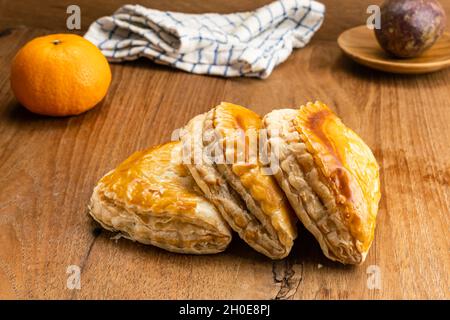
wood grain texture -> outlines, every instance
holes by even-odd
[[[81,116],[56,119],[32,115],[16,102],[9,88],[9,65],[14,54],[27,40],[50,31],[9,25],[12,29],[0,29],[0,244],[0,298],[127,298],[172,299],[193,298],[336,299],[449,298],[450,202],[450,70],[415,77],[385,74],[361,67],[344,57],[336,43],[336,36],[317,37],[305,48],[297,51],[266,80],[248,79],[229,79],[194,75],[153,64],[146,60],[112,65],[113,81],[107,97],[99,106]],[[317,242],[302,228],[291,255],[285,260],[273,262],[253,251],[236,237],[227,252],[210,256],[179,255],[126,240],[111,240],[112,234],[102,230],[87,216],[86,207],[96,181],[133,152],[170,139],[170,134],[193,116],[208,109],[223,100],[241,104],[263,114],[275,108],[290,107],[315,99],[322,100],[333,108],[348,126],[354,129],[371,146],[382,169],[382,196],[375,239],[364,266],[347,267],[328,261],[321,253]],[[69,290],[66,286],[68,265],[78,265],[82,269],[81,290]],[[370,290],[367,286],[367,267],[377,265],[381,272],[381,290]],[[324,30],[348,25],[335,17],[337,4],[330,4]],[[359,12],[361,3],[345,1],[340,11]],[[200,11],[219,2],[205,1],[192,9]],[[5,15],[3,8],[12,8],[10,3],[0,1],[0,12]],[[228,1],[221,7],[224,11],[235,9]],[[89,11],[93,17],[105,13],[106,1],[99,14]],[[28,7],[24,4],[17,4],[21,11]],[[155,7],[166,5],[155,0]],[[184,1],[177,1],[183,10]]]
[[[395,73],[406,74],[419,74],[437,71],[446,68],[450,66],[450,33],[445,32],[435,44],[428,50],[417,57],[406,59],[399,59],[391,56],[384,51],[378,43],[373,31],[363,25],[346,30],[339,36],[337,41],[340,48],[350,57],[360,64],[371,67],[378,70]]]

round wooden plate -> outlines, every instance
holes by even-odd
[[[348,56],[357,62],[364,65],[375,69],[393,73],[412,74],[419,74],[437,71],[450,66],[450,34],[446,32],[442,36],[433,46],[423,54],[417,57],[408,59],[397,59],[387,54],[379,45],[375,37],[374,31],[369,29],[364,25],[344,31],[338,38],[338,45]]]

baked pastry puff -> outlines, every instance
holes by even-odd
[[[339,118],[322,102],[308,103],[296,110],[290,109],[275,110],[264,117],[264,123],[269,135],[268,141],[273,153],[275,148],[279,156],[279,168],[275,172],[275,177],[287,196],[299,219],[318,241],[324,253],[328,258],[347,264],[359,264],[363,262],[373,240],[380,193],[379,168],[375,158],[369,148],[357,134],[343,124]]]
[[[273,259],[281,259],[289,254],[296,236],[296,219],[282,191],[273,176],[265,175],[257,151],[258,132],[262,127],[262,120],[256,113],[243,107],[229,103],[223,102],[205,114],[198,115],[190,121],[184,129],[182,135],[185,163],[200,188],[209,200],[214,203],[233,230],[237,232],[244,241],[257,251]]]
[[[90,201],[89,210],[90,215],[106,229],[113,231],[118,231],[126,238],[146,244],[151,244],[169,251],[181,253],[202,254],[216,253],[224,250],[231,241],[231,233],[228,226],[212,203],[205,199],[187,170],[181,162],[181,142],[171,142],[143,151],[135,153],[100,180],[95,188]]]

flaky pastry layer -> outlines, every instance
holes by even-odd
[[[231,240],[230,230],[213,204],[206,200],[197,188],[195,182],[181,162],[181,142],[164,144],[146,151],[135,153],[115,169],[103,177],[95,188],[89,206],[89,212],[93,218],[108,230],[121,232],[124,237],[147,244],[151,244],[175,252],[201,254],[221,252],[225,249]]]
[[[264,175],[258,162],[250,164],[234,163],[216,163],[206,155],[215,156],[214,151],[210,154],[204,150],[211,147],[214,149],[226,144],[224,140],[216,137],[221,137],[225,139],[235,139],[235,129],[241,129],[245,132],[250,127],[258,130],[262,125],[261,119],[253,112],[242,107],[226,103],[222,103],[221,105],[211,110],[206,114],[198,116],[191,120],[185,128],[184,145],[189,145],[192,150],[197,150],[202,156],[191,154],[191,164],[187,165],[192,175],[206,196],[218,207],[225,219],[236,232],[251,246],[258,251],[273,259],[279,259],[288,255],[293,244],[296,234],[295,220],[292,215],[290,207],[281,191],[272,177]]]
[[[278,149],[280,166],[275,176],[303,224],[318,240],[325,255],[331,259],[348,264],[358,264],[363,262],[372,241],[375,224],[375,219],[379,196],[378,166],[370,150],[358,136],[343,125],[339,119],[336,126],[326,133],[321,132],[319,128],[324,121],[321,117],[337,117],[325,106],[320,103],[303,106],[298,110],[289,109],[275,110],[265,116],[264,123],[269,133],[269,143],[271,148]],[[344,165],[338,166],[336,160],[336,152],[342,152],[341,146],[348,147],[348,141],[359,143],[353,150],[356,154],[352,156],[352,150],[347,149],[345,159],[350,162],[361,160],[356,159],[362,155],[366,157],[361,163],[369,164],[350,171]],[[319,156],[309,144],[308,135],[312,138],[312,132],[305,128],[315,127],[315,143],[318,144],[322,140],[329,153],[323,151]],[[363,189],[368,185],[375,192],[367,198],[358,198],[358,201],[365,201],[365,205],[350,203],[348,196],[365,194]],[[367,177],[362,187],[353,174]],[[341,140],[347,136],[351,138],[341,142],[342,146],[336,144],[336,139]],[[330,146],[334,146],[338,150],[333,152]],[[298,120],[299,116],[307,121],[303,122]],[[343,186],[344,181],[353,181]],[[328,168],[328,173],[323,170],[324,166]],[[370,173],[360,172],[369,169]],[[329,136],[330,132],[338,137]],[[339,175],[338,181],[333,175]]]

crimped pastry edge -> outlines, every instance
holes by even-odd
[[[247,209],[255,219],[259,225],[263,226],[264,234],[260,241],[270,241],[269,248],[277,251],[276,256],[283,258],[289,254],[296,236],[296,230],[294,225],[294,234],[292,235],[285,230],[276,230],[273,224],[272,216],[268,216],[263,210],[259,202],[254,199],[249,191],[243,186],[239,177],[233,172],[231,164],[216,164],[215,166],[220,173],[227,181],[231,187],[239,196],[245,205]],[[203,132],[214,132],[214,122],[216,107],[207,112],[203,127]],[[278,232],[283,232],[283,237],[286,241],[284,243]],[[220,140],[214,142],[222,146],[223,142],[224,141]],[[203,142],[208,143],[207,139],[203,136]]]
[[[288,198],[298,217],[304,225],[314,236],[318,241],[325,256],[332,260],[347,264],[360,264],[364,262],[367,252],[360,252],[355,244],[350,232],[341,218],[331,190],[320,178],[320,174],[314,164],[313,158],[302,141],[292,122],[295,116],[296,110],[291,109],[274,110],[265,116],[263,120],[269,135],[268,143],[271,148],[279,149],[280,163],[279,169],[275,174],[276,179]],[[327,236],[333,233],[338,241],[343,241],[344,246],[340,245],[341,253],[331,243]],[[319,206],[319,212],[311,212],[311,203]],[[301,160],[304,167],[308,167],[310,171],[305,175],[300,165]],[[326,233],[317,226],[320,222],[322,228],[327,228],[331,231]],[[314,221],[312,215],[322,215],[319,221]],[[278,131],[280,136],[272,136],[270,132]],[[305,186],[299,193],[298,186]],[[330,230],[330,226],[335,226],[334,230]],[[326,198],[326,205],[322,202]],[[315,191],[320,190],[320,195]]]
[[[291,244],[280,250],[274,251],[277,247],[277,244],[282,244],[275,233],[277,243],[272,239],[266,229],[256,217],[249,213],[241,195],[229,185],[229,182],[226,176],[221,174],[215,164],[208,164],[206,159],[202,159],[202,163],[196,163],[192,159],[188,159],[191,163],[186,165],[192,176],[205,195],[206,198],[216,205],[224,218],[231,227],[249,246],[272,259],[282,259],[288,255],[293,244],[293,238]],[[184,130],[183,143],[187,143],[191,149],[202,151],[203,156],[203,137],[204,123],[209,113],[204,113],[195,117],[189,121]],[[266,232],[261,233],[261,225]],[[195,146],[191,143],[198,144]],[[216,190],[218,186],[220,190]]]

